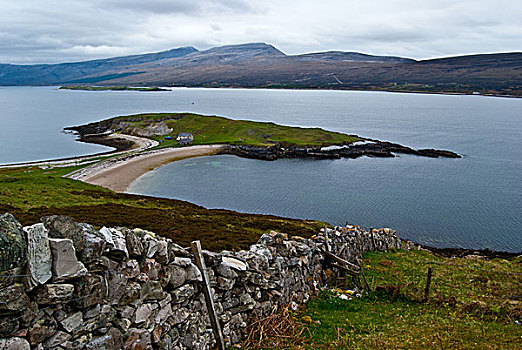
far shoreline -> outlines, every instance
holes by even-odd
[[[157,87],[159,92],[167,92],[177,88],[196,89],[229,89],[234,90],[238,89],[253,90],[277,90],[290,91],[294,90],[303,91],[343,91],[366,92],[379,92],[412,94],[431,95],[458,96],[478,96],[487,97],[510,98],[522,98],[522,95],[493,93],[476,93],[473,91],[439,91],[405,90],[375,89],[352,88],[340,87],[342,88],[328,87],[302,87],[260,86],[256,87],[244,86],[189,86],[185,85],[181,86],[170,86],[166,85]],[[141,90],[127,89],[111,89],[112,86],[106,85],[108,86],[99,85],[103,88],[99,90],[85,88],[79,89],[72,89],[59,85],[51,85],[51,87],[58,87],[59,90],[82,91],[139,91]],[[144,86],[136,87],[136,89],[156,88],[153,86]],[[37,86],[29,86],[33,88]],[[95,88],[99,86],[91,86]]]

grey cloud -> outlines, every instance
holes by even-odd
[[[104,6],[106,11],[113,9],[131,11],[152,13],[153,14],[170,14],[174,13],[181,14],[197,14],[202,12],[202,9],[200,5],[197,1],[171,0],[106,0],[99,3]]]
[[[402,29],[392,28],[381,27],[369,29],[363,32],[356,33],[350,34],[343,38],[350,40],[351,39],[364,40],[376,42],[415,42],[421,40],[427,40],[433,37],[433,33],[427,33],[421,30]]]
[[[182,14],[199,16],[214,12],[227,11],[236,13],[249,12],[253,10],[247,1],[243,0],[195,0],[191,1],[181,0],[105,0],[98,3],[106,9],[115,9],[140,13],[147,13],[160,15],[175,14]]]
[[[401,55],[417,58],[456,54],[501,51],[522,51],[522,27],[519,20],[522,15],[522,3],[514,0],[496,0],[496,7],[486,0],[433,0],[429,2],[414,0],[378,0],[363,2],[356,0],[330,0],[325,2],[294,0],[145,0],[47,0],[43,5],[41,0],[26,0],[22,1],[0,0],[0,63],[53,63],[159,51],[188,45],[203,49],[218,45],[252,42],[265,42],[273,44],[288,54],[330,50],[358,51],[376,54]]]

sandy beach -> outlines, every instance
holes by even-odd
[[[116,192],[124,192],[132,182],[145,173],[160,166],[176,160],[192,157],[211,155],[218,153],[226,145],[199,145],[180,148],[168,148],[140,153],[109,160],[94,164],[70,175],[69,177],[75,179],[88,183],[101,186],[112,190]]]

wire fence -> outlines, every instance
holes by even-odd
[[[483,300],[502,300],[522,300],[522,273],[518,272],[511,272],[466,265],[453,262],[428,261],[420,260],[414,262],[419,265],[430,266],[440,266],[433,270],[433,276],[430,277],[430,282],[427,288],[435,292],[437,296],[458,298],[462,301]],[[398,274],[388,274],[380,276],[377,273],[371,276],[373,284],[380,282],[388,281],[392,284],[411,292],[422,292],[428,281],[427,273],[423,272],[422,273],[415,269],[406,271],[402,271]],[[447,277],[445,269],[453,269],[451,268],[467,273],[466,277],[459,280],[459,274]]]

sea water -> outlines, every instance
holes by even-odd
[[[403,155],[392,159],[368,158],[317,161],[288,159],[271,162],[246,159],[230,156],[216,156],[184,160],[164,166],[139,178],[130,188],[130,192],[187,200],[206,207],[231,209],[243,212],[272,214],[290,217],[324,220],[334,225],[349,223],[377,227],[388,226],[397,229],[401,237],[436,246],[454,246],[514,251],[522,251],[522,100],[476,96],[432,95],[375,92],[220,89],[175,89],[169,92],[104,91],[100,92],[59,90],[55,87],[29,88],[0,88],[0,164],[81,155],[107,150],[105,147],[74,142],[74,137],[61,133],[62,128],[125,114],[152,112],[192,112],[305,127],[319,127],[398,143],[416,148],[434,148],[451,150],[463,155],[462,159],[434,159]]]

